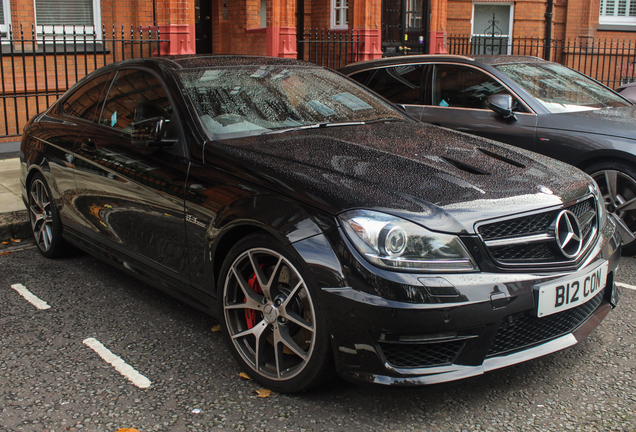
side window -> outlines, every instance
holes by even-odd
[[[169,121],[172,116],[172,108],[166,93],[159,80],[153,75],[145,71],[137,70],[124,70],[119,72],[112,85],[101,116],[100,123],[123,131],[130,132],[132,123],[152,118],[161,117]]]
[[[465,108],[487,109],[486,102],[487,97],[493,94],[502,93],[507,94],[509,93],[500,83],[484,73],[475,69],[467,67],[455,65],[442,65],[435,65],[433,79],[432,100],[432,104],[437,106]]]
[[[62,105],[62,112],[68,115],[94,121],[99,110],[102,93],[104,92],[105,86],[111,76],[110,72],[94,78],[80,87],[65,100]]]
[[[409,105],[418,105],[423,103],[421,97],[421,88],[423,65],[405,65],[383,68],[376,70],[371,77],[362,77],[358,78],[358,74],[351,77],[362,83],[361,79],[366,79],[365,85],[392,102]],[[361,73],[366,75],[366,72]]]

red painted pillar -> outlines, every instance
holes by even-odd
[[[269,56],[289,58],[297,58],[296,27],[273,27],[267,26],[266,53]]]
[[[160,43],[159,50],[160,55],[194,54],[196,52],[195,35],[194,10],[194,0],[158,0],[156,3],[156,19],[158,24],[160,35],[160,39],[166,41]]]
[[[382,57],[381,44],[381,36],[380,32],[381,26],[381,0],[362,0],[348,3],[353,5],[353,16],[352,25],[354,40],[359,34],[360,45],[359,56],[358,60],[365,60],[374,59]]]
[[[269,56],[291,58],[297,58],[296,41],[296,19],[295,15],[296,9],[296,2],[287,0],[267,0],[267,7],[266,54]]]
[[[446,32],[442,31],[431,31],[429,35],[429,54],[448,54],[446,47]]]
[[[165,41],[160,43],[159,51],[160,55],[194,54],[196,52],[195,37],[195,26],[187,24],[173,24],[169,25],[159,25],[160,39]]]
[[[374,59],[382,57],[381,45],[380,30],[378,29],[354,29],[354,40],[356,39],[356,35],[359,35],[360,49],[358,59],[360,61]]]

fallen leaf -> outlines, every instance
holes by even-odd
[[[271,390],[265,389],[257,389],[259,390],[255,390],[258,395],[259,398],[266,398],[270,396],[271,394]]]
[[[133,428],[125,428],[121,429],[119,429],[115,432],[139,432],[139,431]]]
[[[13,239],[12,237],[11,242],[16,243],[18,243],[22,241],[21,239]]]
[[[8,252],[0,252],[0,255],[7,255],[10,253]]]
[[[11,242],[9,242],[4,241],[0,243],[3,245],[6,245],[10,243]]]
[[[213,332],[217,332],[221,331],[221,327],[220,325],[216,325],[211,328],[212,333]]]
[[[252,380],[251,379],[245,372],[242,372],[238,375],[241,377],[248,380]]]

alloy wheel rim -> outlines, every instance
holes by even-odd
[[[599,186],[607,211],[615,215],[617,224],[623,240],[624,244],[628,244],[636,240],[636,180],[622,172],[614,170],[603,170],[592,174],[592,176]]]
[[[41,250],[46,251],[50,249],[52,242],[52,226],[53,222],[52,218],[50,198],[44,184],[41,180],[37,179],[31,183],[29,198],[29,206],[30,220],[36,243]]]
[[[254,248],[244,252],[234,261],[228,272],[224,288],[223,303],[225,322],[232,342],[237,351],[250,368],[263,377],[275,381],[283,381],[291,379],[301,373],[307,366],[312,356],[316,341],[316,327],[315,312],[311,296],[301,275],[287,259],[277,252],[263,248]]]

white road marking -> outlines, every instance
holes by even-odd
[[[147,388],[151,385],[151,381],[122,360],[121,358],[114,354],[98,341],[94,338],[88,338],[83,341],[83,343],[95,351],[100,357],[113,366],[116,370],[130,381],[136,386],[140,388]]]
[[[636,290],[636,286],[623,283],[617,282],[616,281],[616,285],[620,287],[629,289],[634,290]]]
[[[50,308],[51,306],[44,301],[40,299],[29,291],[26,287],[21,284],[15,284],[10,287],[20,294],[20,295],[32,304],[37,308],[41,310],[45,310]]]

